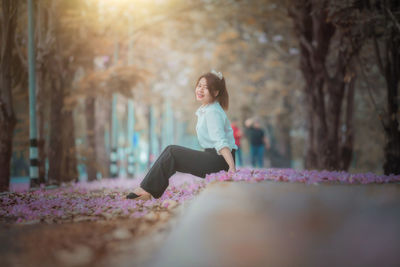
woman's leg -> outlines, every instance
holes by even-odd
[[[161,197],[169,184],[169,178],[178,171],[180,172],[187,173],[204,178],[207,174],[230,169],[223,156],[210,152],[206,152],[190,149],[182,146],[172,145],[167,146],[153,165],[139,186],[156,198]]]

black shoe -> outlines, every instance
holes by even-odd
[[[125,197],[128,199],[146,200],[150,200],[151,199],[151,195],[138,195],[132,192],[130,193]]]
[[[132,192],[130,193],[125,197],[128,199],[134,199],[140,196]]]

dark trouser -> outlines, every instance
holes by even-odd
[[[163,151],[148,172],[139,186],[151,194],[155,198],[161,197],[169,184],[169,178],[178,171],[178,172],[187,173],[200,177],[205,178],[206,174],[217,172],[223,170],[228,171],[229,167],[223,156],[217,154],[215,149],[209,148],[204,151],[195,150],[176,145],[168,145]],[[232,150],[233,159],[235,160],[235,150]]]
[[[252,145],[250,146],[251,158],[251,163],[253,167],[257,167],[257,163],[261,169],[262,167],[263,169],[264,153],[264,145]]]

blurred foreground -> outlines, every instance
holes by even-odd
[[[351,174],[343,172],[305,171],[290,169],[253,169],[243,168],[233,175],[223,171],[209,175],[204,179],[179,173],[170,178],[170,186],[161,198],[145,201],[134,201],[125,199],[125,195],[134,187],[138,185],[141,179],[104,179],[97,182],[72,184],[49,190],[44,188],[26,192],[2,194],[0,198],[0,238],[2,245],[0,252],[0,266],[196,266],[396,266],[400,259],[397,253],[400,247],[399,207],[400,201],[400,176],[388,176],[369,174]]]
[[[400,204],[400,188],[398,184],[374,185],[337,185],[321,184],[311,185],[269,182],[253,184],[239,182],[231,183],[218,183],[207,188],[183,214],[179,226],[175,228],[159,252],[147,266],[264,266],[398,266],[400,259],[398,252],[400,248],[400,227],[398,223],[400,219],[398,208]]]

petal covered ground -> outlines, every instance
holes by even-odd
[[[37,190],[5,194],[0,197],[0,221],[7,223],[17,223],[30,224],[43,222],[48,223],[54,223],[105,220],[116,218],[139,218],[145,216],[152,216],[157,213],[173,208],[185,201],[191,199],[203,189],[208,183],[216,181],[234,181],[257,182],[267,180],[282,182],[299,182],[309,184],[325,183],[356,184],[387,183],[400,182],[400,175],[378,175],[371,173],[363,173],[353,174],[345,172],[312,171],[289,169],[259,169],[241,168],[235,173],[230,173],[223,171],[207,175],[206,180],[186,174],[177,173],[170,180],[170,185],[161,198],[146,201],[140,200],[131,200],[124,198],[134,187],[138,186],[142,178],[132,179],[104,179],[99,181],[65,184],[55,189],[47,190],[43,187]]]

